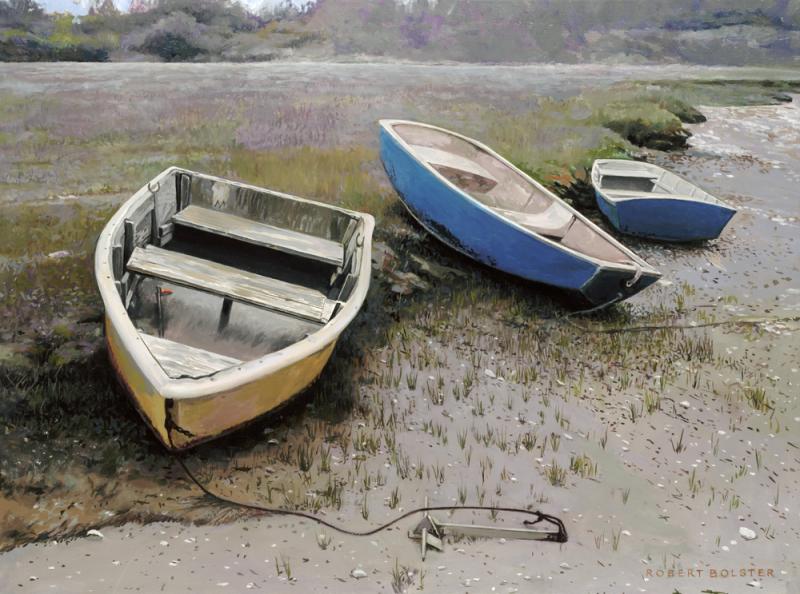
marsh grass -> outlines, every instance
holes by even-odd
[[[378,157],[374,151],[359,146],[325,149],[306,146],[276,151],[259,151],[242,148],[233,148],[224,166],[232,177],[245,180],[249,183],[342,206],[351,209],[370,213],[380,218],[396,199],[394,193],[376,178],[364,164],[376,162]]]
[[[566,483],[566,469],[560,466],[556,460],[552,460],[554,461],[546,468],[545,475],[550,484],[555,487],[563,487]]]
[[[192,461],[214,489],[247,499],[322,513],[332,509],[357,522],[377,521],[401,503],[400,481],[409,507],[419,502],[419,493],[438,492],[466,502],[468,485],[475,485],[475,499],[482,506],[487,492],[512,498],[535,486],[543,499],[565,485],[570,475],[591,479],[599,473],[595,459],[566,452],[574,442],[562,441],[561,431],[584,432],[600,442],[605,473],[609,433],[624,432],[647,411],[654,424],[670,412],[660,405],[679,390],[696,390],[711,370],[745,380],[754,387],[743,395],[757,413],[770,396],[764,378],[742,369],[739,359],[721,360],[710,333],[594,334],[591,330],[677,320],[690,311],[691,295],[681,288],[662,293],[665,304],[684,299],[680,313],[670,306],[634,307],[623,304],[606,313],[581,320],[588,333],[558,321],[565,303],[545,290],[494,273],[442,249],[408,221],[382,175],[374,148],[247,147],[207,120],[207,109],[186,109],[165,123],[165,139],[152,130],[127,139],[124,132],[72,141],[89,153],[95,179],[106,147],[112,168],[123,163],[126,147],[132,149],[130,162],[104,182],[69,182],[100,197],[111,191],[135,189],[166,164],[199,164],[214,173],[373,213],[379,218],[379,240],[388,242],[408,269],[425,274],[411,265],[410,253],[466,272],[466,276],[433,282],[430,290],[402,297],[391,294],[380,271],[376,271],[366,308],[344,336],[323,375],[306,394],[277,414],[192,452]],[[21,463],[2,478],[4,492],[53,494],[62,475],[50,471],[67,458],[101,486],[128,472],[149,476],[175,493],[182,483],[129,404],[113,388],[114,378],[105,362],[72,366],[58,373],[38,371],[4,381],[0,407],[9,432],[0,436],[0,448]],[[565,195],[588,196],[585,173],[594,157],[634,155],[635,145],[604,125],[610,92],[588,91],[583,96],[560,101],[543,100],[528,112],[486,114],[483,107],[470,114],[487,127],[473,133]],[[41,301],[56,304],[73,299],[61,281],[79,286],[78,298],[94,294],[90,263],[91,241],[111,208],[82,206],[63,221],[47,209],[9,207],[23,228],[36,227],[29,237],[0,237],[4,250],[19,260],[69,246],[72,259],[42,261],[38,273],[27,267],[7,292],[16,297],[52,289]],[[629,114],[643,117],[651,107],[678,116],[684,105],[668,101],[664,92],[623,85],[614,110],[624,114],[626,102],[643,103]],[[48,169],[52,156],[46,138],[55,132],[46,128],[21,147],[21,154]],[[37,466],[22,437],[52,446],[53,460]],[[543,459],[549,448],[553,459],[527,482],[520,468],[530,469],[537,454]],[[508,396],[483,376],[486,367],[503,374]],[[51,344],[35,350],[36,365],[45,365],[54,351]],[[33,112],[29,105],[5,106],[10,119]],[[240,125],[247,126],[241,105],[224,112]],[[686,445],[676,431],[671,440],[676,451]],[[589,423],[578,410],[594,412],[598,423]],[[91,500],[98,495],[88,490],[73,498]],[[369,510],[368,497],[388,504]],[[711,450],[719,455],[719,438],[712,435]],[[171,507],[163,513],[182,517],[181,508]],[[14,223],[0,220],[6,232],[17,228]],[[631,489],[624,489],[621,502],[627,503]],[[152,154],[141,148],[152,140]],[[19,542],[38,536],[28,532]],[[190,144],[193,133],[201,142]]]

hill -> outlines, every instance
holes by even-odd
[[[298,8],[292,4],[256,15],[231,0],[156,0],[137,12],[120,14],[109,0],[99,3],[99,9],[84,17],[45,14],[34,0],[0,0],[0,60],[91,60],[246,61],[285,59],[400,59],[417,61],[510,62],[591,62],[724,64],[729,65],[791,65],[800,63],[800,0],[462,0],[316,0]]]

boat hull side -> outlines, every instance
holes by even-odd
[[[511,224],[464,196],[461,192],[445,183],[408,153],[387,131],[381,128],[381,157],[388,176],[408,210],[429,232],[444,243],[482,263],[520,277],[570,290],[578,291],[597,273],[598,265],[562,250]]]
[[[206,397],[174,400],[169,408],[172,425],[170,433],[172,449],[185,449],[234,430],[263,415],[280,407],[311,385],[319,376],[330,358],[336,344],[335,340],[322,349],[306,358],[253,382],[229,391]]]
[[[283,405],[314,382],[321,373],[331,356],[336,344],[336,339],[309,356],[251,382],[227,391],[196,398],[168,399],[163,397],[136,365],[132,357],[126,352],[115,328],[106,320],[107,345],[112,364],[138,411],[162,444],[173,451],[188,448],[230,432]]]
[[[119,379],[132,399],[137,410],[157,437],[165,446],[170,447],[169,436],[166,427],[167,416],[165,399],[161,396],[136,363],[134,359],[125,348],[117,330],[106,315],[105,327],[107,348],[112,365]]]
[[[735,213],[734,209],[717,204],[678,199],[636,198],[619,201],[617,205],[618,222],[615,226],[623,233],[664,241],[685,242],[708,240],[717,238],[722,232]]]
[[[595,190],[596,200],[599,208],[602,213],[618,231],[620,227],[616,205],[605,198],[601,192]]]

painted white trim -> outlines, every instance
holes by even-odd
[[[603,269],[616,270],[635,273],[639,269],[647,273],[661,274],[641,258],[557,196],[483,143],[457,133],[435,126],[413,121],[393,119],[383,119],[379,121],[381,127],[404,147],[409,155],[446,185],[458,193],[465,199],[480,208],[486,213],[523,232],[560,250],[592,263]],[[430,165],[418,158],[409,144],[392,128],[396,125],[406,125],[427,128],[458,138],[471,144],[492,157],[524,178],[565,208],[629,257],[635,264],[631,266],[599,259],[568,247],[530,230],[499,214],[451,182]]]
[[[371,277],[371,244],[375,222],[372,216],[309,200],[172,166],[160,174],[139,190],[116,211],[99,236],[95,252],[95,276],[109,321],[117,330],[122,346],[132,358],[139,369],[158,393],[165,399],[182,399],[201,398],[233,390],[258,380],[317,353],[335,341],[357,315],[366,297]],[[164,372],[145,345],[127,314],[125,307],[115,287],[112,266],[112,239],[114,231],[123,224],[126,216],[151,194],[147,185],[162,182],[174,173],[185,173],[250,189],[335,210],[358,218],[362,221],[364,235],[358,280],[350,297],[342,308],[332,320],[307,337],[281,350],[198,379],[171,379]]]
[[[737,212],[736,208],[723,201],[693,182],[680,175],[654,164],[636,161],[616,159],[596,159],[592,166],[591,179],[594,189],[600,193],[604,199],[613,204],[634,200],[662,199],[714,205],[733,212]],[[666,173],[675,176],[703,193],[704,197],[694,197],[683,194],[672,194],[668,192],[654,193],[642,191],[639,196],[621,197],[610,197],[600,185],[600,177],[607,174],[602,169],[607,165],[620,162],[628,163],[635,163],[641,165],[640,169],[653,171],[659,179]],[[656,196],[648,196],[648,194],[659,194]],[[624,178],[624,173],[619,171],[622,175]],[[663,194],[671,194],[666,196]]]

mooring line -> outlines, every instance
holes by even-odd
[[[760,317],[750,317],[732,318],[711,322],[680,324],[659,324],[636,326],[628,326],[613,328],[599,328],[595,329],[584,326],[569,319],[570,315],[577,315],[587,313],[593,310],[587,310],[556,318],[555,322],[563,321],[586,333],[599,334],[609,334],[633,332],[642,332],[662,330],[687,330],[730,325],[754,325],[773,322],[789,322],[800,321],[800,315],[790,316]]]
[[[565,543],[568,539],[567,531],[562,521],[557,517],[537,511],[520,508],[492,506],[429,506],[419,507],[408,511],[383,524],[371,529],[363,531],[352,530],[335,524],[318,516],[306,512],[270,507],[254,502],[245,502],[236,500],[212,491],[193,474],[181,456],[176,453],[175,458],[191,481],[206,495],[222,503],[270,514],[303,518],[317,523],[340,533],[359,537],[370,536],[387,529],[401,521],[415,514],[434,511],[479,511],[516,513],[534,516],[535,520],[526,520],[522,523],[529,526],[543,522],[553,525],[558,529],[554,532],[547,532],[548,536],[543,540],[552,542]]]

